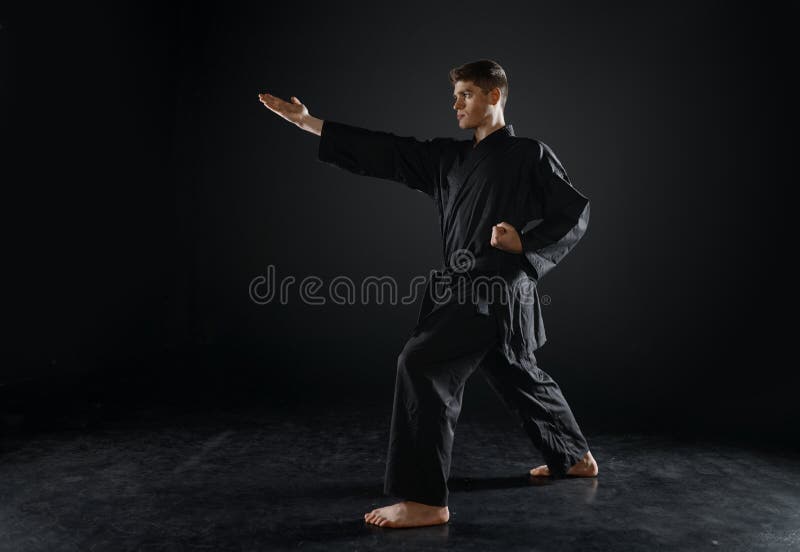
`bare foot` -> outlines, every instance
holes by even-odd
[[[597,463],[589,451],[587,452],[580,461],[571,467],[565,474],[578,477],[593,477],[597,475],[599,471],[599,468]],[[530,470],[530,475],[535,476],[550,476],[550,471],[547,465],[542,465]]]
[[[417,527],[444,524],[449,521],[449,510],[447,506],[442,507],[429,505],[411,501],[405,501],[371,511],[364,516],[366,522],[383,527],[399,528],[404,527]]]

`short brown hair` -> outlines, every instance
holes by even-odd
[[[502,67],[493,60],[484,59],[472,62],[451,69],[449,73],[450,84],[453,85],[458,81],[471,81],[487,94],[496,87],[500,89],[501,93],[501,108],[504,109],[508,96],[508,82],[506,74]]]

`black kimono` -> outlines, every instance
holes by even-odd
[[[438,209],[445,267],[431,274],[413,335],[399,356],[385,488],[385,493],[428,504],[446,505],[452,441],[466,378],[480,366],[489,382],[510,409],[516,412],[535,445],[541,450],[552,473],[562,475],[589,450],[558,385],[536,365],[534,353],[546,340],[536,283],[568,253],[586,232],[589,215],[589,201],[573,187],[554,152],[540,140],[516,137],[510,124],[498,129],[479,142],[441,138],[423,141],[325,120],[318,150],[318,159],[357,174],[398,181],[431,197]],[[508,222],[519,232],[523,248],[522,255],[503,251],[490,245],[493,224]],[[441,282],[454,293],[442,293]]]

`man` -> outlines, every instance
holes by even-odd
[[[263,105],[302,129],[320,136],[318,159],[354,173],[397,181],[432,198],[438,211],[445,258],[452,265],[434,274],[445,283],[445,299],[438,298],[442,290],[432,273],[413,334],[398,358],[384,493],[404,500],[365,514],[366,522],[386,527],[406,527],[442,524],[449,520],[447,480],[449,476],[453,438],[466,380],[479,366],[496,393],[516,415],[547,463],[529,471],[534,476],[596,476],[599,468],[557,383],[537,366],[533,352],[546,341],[536,283],[568,253],[586,232],[590,202],[574,188],[552,150],[539,140],[517,137],[504,119],[504,107],[509,94],[506,72],[492,60],[481,60],[450,70],[459,129],[474,129],[472,141],[438,138],[424,141],[314,118],[296,96],[289,103],[269,94],[258,94]],[[474,286],[482,278],[506,283],[500,293],[495,285]],[[537,220],[542,222],[526,231],[522,229]]]

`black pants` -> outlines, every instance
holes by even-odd
[[[398,358],[396,380],[384,490],[385,494],[430,505],[443,506],[448,504],[448,481],[454,433],[461,407],[465,382],[477,368],[481,368],[491,386],[510,410],[516,414],[533,443],[542,453],[552,474],[560,477],[588,451],[588,445],[557,383],[533,362],[533,369],[509,364],[500,348],[500,328],[494,308],[488,316],[478,313],[474,305],[468,301],[464,304],[454,303],[444,306],[423,320],[416,328]]]

